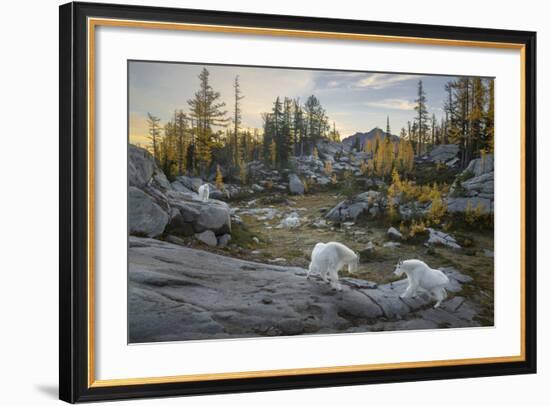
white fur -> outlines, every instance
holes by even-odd
[[[202,184],[198,189],[198,194],[199,200],[203,201],[204,202],[208,202],[209,198],[209,185],[207,184]]]
[[[359,257],[350,249],[341,243],[335,242],[317,243],[312,251],[311,260],[306,278],[313,272],[319,273],[324,282],[330,283],[332,287],[338,290],[342,290],[342,286],[338,281],[338,273],[346,264],[350,273],[355,273],[357,269]]]
[[[404,293],[399,297],[404,298],[410,298],[415,296],[422,292],[426,292],[437,301],[433,308],[438,308],[443,300],[447,297],[445,287],[449,282],[448,277],[440,270],[430,268],[427,264],[420,260],[412,259],[413,260],[400,261],[396,267],[394,274],[400,276],[404,273],[406,274],[409,282],[408,286]]]

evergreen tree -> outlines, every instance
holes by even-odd
[[[431,124],[431,142],[432,146],[439,142],[436,141],[437,136],[437,123],[435,113],[432,113]]]
[[[488,79],[487,94],[487,109],[485,115],[485,125],[486,135],[485,139],[483,143],[483,148],[487,150],[489,153],[493,153],[494,149],[494,79]]]
[[[279,97],[277,97],[273,105],[271,116],[272,118],[272,141],[275,146],[277,159],[272,162],[274,166],[281,160],[280,155],[282,151],[283,140],[282,125],[282,104]]]
[[[219,92],[214,91],[209,82],[209,71],[204,67],[199,76],[199,89],[195,94],[193,99],[188,100],[191,116],[195,121],[195,150],[196,160],[200,170],[204,174],[211,161],[211,156],[213,144],[215,140],[215,135],[212,127],[217,126],[227,126],[226,110],[223,110],[225,103],[220,101],[221,96]]]
[[[277,150],[279,165],[282,165],[288,162],[290,156],[292,151],[294,142],[293,143],[292,114],[292,102],[290,98],[285,97],[283,103],[283,108],[281,128],[278,145],[278,152]]]
[[[418,135],[417,140],[418,149],[418,153],[421,154],[424,152],[424,145],[426,141],[426,136],[429,129],[428,122],[428,113],[426,105],[426,95],[424,91],[423,86],[422,80],[419,80],[417,94],[418,98],[414,101],[418,104],[414,107],[417,114],[416,119]]]
[[[270,164],[272,163],[271,156],[271,147],[273,138],[272,131],[272,118],[271,114],[267,113],[262,113],[263,127],[263,155],[265,162]]]
[[[269,148],[269,154],[270,160],[272,165],[275,165],[277,161],[277,150],[276,143],[274,139],[272,139]]]
[[[294,105],[294,112],[293,116],[294,122],[293,126],[294,130],[294,154],[300,156],[304,154],[305,130],[304,125],[303,115],[303,111],[298,98],[293,101]]]
[[[485,88],[481,78],[477,77],[472,80],[472,104],[469,117],[470,123],[469,143],[470,151],[470,155],[472,156],[485,146],[485,135],[483,129],[486,114],[485,113]]]
[[[178,176],[183,175],[185,167],[186,154],[187,144],[187,118],[181,109],[175,113],[175,127],[177,147],[177,160]]]
[[[340,134],[338,130],[337,131],[335,123],[333,120],[333,126],[331,131],[329,134],[329,140],[333,142],[340,142]]]
[[[147,112],[147,121],[149,128],[149,133],[148,137],[150,141],[150,146],[152,149],[153,155],[155,159],[158,162],[160,158],[160,152],[159,148],[160,140],[160,134],[161,130],[160,125],[160,118],[154,116]]]
[[[233,162],[236,166],[239,160],[238,151],[238,137],[240,126],[242,122],[242,114],[240,105],[240,101],[244,98],[240,89],[239,75],[235,76],[233,87],[234,87],[234,107],[233,122],[234,126],[233,131],[233,149],[234,147],[233,156]]]
[[[327,124],[327,119],[323,108],[315,95],[308,96],[308,98],[304,106],[306,121],[306,137],[305,145],[306,153],[311,153],[313,147],[325,133]]]

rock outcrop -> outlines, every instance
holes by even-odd
[[[464,171],[458,175],[450,190],[450,194],[447,201],[448,212],[463,212],[477,209],[486,214],[493,213],[494,209],[494,160],[493,155],[487,155],[484,157],[472,160]]]
[[[347,199],[339,203],[326,214],[325,218],[334,222],[355,221],[359,216],[364,215],[376,216],[385,205],[385,200],[379,192],[372,190],[364,192],[351,199]]]
[[[429,233],[429,237],[427,243],[429,245],[439,245],[444,246],[455,249],[461,249],[460,245],[457,242],[455,238],[450,235],[438,230],[432,228],[428,228]]]
[[[130,185],[128,196],[129,201],[128,210],[129,228],[130,234],[151,237],[156,237],[162,234],[165,228],[168,223],[169,217],[168,213],[157,204],[153,197],[136,187]]]
[[[230,207],[225,203],[212,198],[207,202],[199,201],[196,191],[202,183],[202,179],[182,176],[170,183],[164,174],[157,166],[151,154],[143,149],[130,145],[128,150],[129,158],[128,162],[129,184],[130,184],[128,205],[130,234],[139,236],[156,237],[165,233],[189,237],[209,230],[217,236],[231,232],[231,226]]]
[[[148,187],[156,188],[163,191],[171,188],[168,180],[165,175],[156,164],[151,154],[147,151],[134,145],[130,144],[128,148],[128,177],[129,185],[142,189]]]
[[[428,154],[428,158],[432,161],[438,163],[444,163],[448,166],[452,166],[458,163],[459,145],[457,144],[442,144],[434,147]]]
[[[305,269],[245,261],[152,239],[131,237],[129,252],[129,335],[131,343],[223,338],[251,337],[348,332],[478,326],[475,316],[479,313],[476,305],[459,294],[464,283],[469,283],[472,279],[452,269],[442,269],[451,279],[447,289],[452,295],[437,309],[433,309],[433,300],[423,295],[410,299],[399,298],[407,286],[406,280],[380,285],[354,278],[342,278],[343,291],[337,292],[317,278],[305,280]]]

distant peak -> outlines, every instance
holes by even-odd
[[[347,137],[343,138],[342,143],[347,143],[345,144],[353,145],[356,143],[358,138],[360,143],[362,149],[364,144],[369,141],[373,141],[377,136],[382,137],[390,136],[393,142],[399,142],[399,137],[395,135],[386,133],[385,131],[380,128],[376,126],[369,131],[365,132],[357,132],[354,134]]]

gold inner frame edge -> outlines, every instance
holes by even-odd
[[[526,360],[525,336],[526,332],[525,319],[525,154],[526,123],[525,118],[526,91],[525,87],[526,75],[525,71],[526,57],[525,44],[513,43],[427,38],[364,34],[251,27],[199,24],[176,23],[100,18],[88,18],[87,26],[88,61],[87,65],[88,95],[88,268],[87,273],[88,313],[88,388],[120,386],[234,379],[257,378],[386,370],[405,368],[418,368],[513,362],[521,362]],[[96,26],[103,26],[226,33],[307,38],[350,40],[440,46],[453,46],[520,50],[520,111],[520,128],[521,146],[520,155],[521,187],[521,227],[520,306],[520,354],[511,356],[424,361],[303,368],[251,371],[229,372],[152,377],[128,378],[99,380],[95,380],[95,341],[94,328],[95,324],[94,305],[95,296],[94,259],[94,234],[95,147],[95,30]]]

